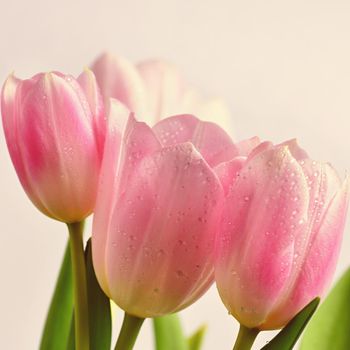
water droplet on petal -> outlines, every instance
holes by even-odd
[[[182,270],[177,270],[176,273],[178,277],[184,277],[184,274]]]

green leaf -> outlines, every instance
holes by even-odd
[[[72,318],[70,332],[68,337],[66,349],[64,350],[75,350],[75,335],[74,318],[74,310],[72,313]]]
[[[301,334],[307,324],[314,313],[320,301],[320,298],[315,298],[306,306],[285,326],[268,344],[264,346],[261,350],[291,350],[294,346]],[[318,350],[318,348],[313,348]]]
[[[191,350],[200,350],[203,342],[204,337],[206,330],[206,325],[203,325],[188,338],[188,349]]]
[[[66,348],[67,340],[70,332],[73,306],[73,285],[70,252],[69,244],[67,246],[64,257],[49,309],[40,344],[40,350],[61,350]]]
[[[111,307],[109,298],[104,294],[97,281],[92,262],[91,241],[90,238],[87,244],[85,253],[86,255],[87,287],[88,291],[89,317],[90,345],[90,350],[110,350],[111,344],[112,321],[111,320]]]
[[[180,320],[177,314],[173,314],[165,316],[152,319],[153,320],[156,350],[188,350],[187,340],[182,330]]]
[[[315,349],[320,350],[327,350],[331,349],[342,350],[346,350],[350,349],[350,268],[347,271],[337,283],[320,307],[308,326],[303,337],[300,350],[311,350]]]

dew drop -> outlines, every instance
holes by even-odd
[[[150,249],[147,247],[145,247],[143,248],[144,254],[147,258],[148,257],[150,253]]]
[[[182,270],[177,270],[176,273],[178,277],[184,277],[184,274]]]
[[[163,249],[159,249],[157,253],[158,257],[161,257],[165,255],[165,253]]]

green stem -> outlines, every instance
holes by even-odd
[[[119,334],[117,342],[115,346],[114,350],[132,350],[133,348],[142,325],[144,321],[144,318],[139,318],[125,313],[123,322],[122,327]]]
[[[84,222],[76,222],[78,223],[66,224],[68,225],[70,240],[70,245],[72,264],[73,275],[74,295],[75,343],[76,350],[89,350],[89,330],[88,307],[87,290],[86,271],[83,242],[83,232]]]
[[[240,327],[239,331],[233,350],[250,350],[259,332],[259,330],[254,328],[248,328],[241,324]]]

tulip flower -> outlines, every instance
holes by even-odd
[[[4,84],[2,92],[1,103],[3,126],[10,155],[18,176],[28,196],[38,209],[48,216],[61,221],[69,223],[81,221],[91,213],[95,204],[98,179],[104,144],[105,122],[103,102],[96,83],[95,77],[91,71],[85,70],[76,81],[72,76],[54,72],[38,74],[28,80],[21,80],[11,75]]]
[[[203,294],[213,282],[213,267],[215,236],[218,230],[222,206],[222,187],[212,168],[219,162],[229,159],[237,153],[237,149],[225,132],[213,123],[205,123],[190,115],[177,116],[163,120],[151,129],[145,123],[137,122],[121,104],[114,101],[111,105],[109,132],[107,136],[98,197],[94,215],[92,241],[94,267],[100,284],[105,293],[129,314],[143,318],[160,316],[180,310],[191,304]],[[125,129],[123,139],[120,131]],[[204,136],[211,134],[211,139]]]
[[[107,99],[111,97],[118,100],[139,117],[152,125],[163,118],[173,115],[188,113],[196,115],[203,119],[212,121],[218,123],[227,130],[232,130],[230,114],[226,105],[220,98],[213,98],[206,100],[201,97],[196,90],[189,86],[185,81],[177,68],[168,62],[159,60],[152,60],[144,61],[135,66],[124,58],[106,53],[96,59],[91,68],[95,74],[103,95]]]
[[[1,99],[1,108],[4,131],[10,155],[18,176],[27,195],[39,210],[50,217],[68,224],[70,236],[70,246],[74,284],[75,332],[75,349],[80,350],[89,349],[89,334],[85,263],[83,247],[83,221],[93,211],[95,204],[106,129],[103,99],[100,93],[93,73],[87,69],[77,78],[57,72],[38,74],[28,80],[20,80],[11,75],[4,84]]]
[[[313,161],[293,140],[273,147],[270,143],[264,143],[255,148],[248,158],[240,161],[234,160],[226,164],[219,176],[224,178],[225,197],[222,228],[217,241],[216,266],[215,274],[217,286],[222,300],[229,312],[246,328],[262,330],[270,330],[282,327],[313,299],[323,294],[332,277],[336,265],[343,232],[348,202],[349,183],[348,179],[342,182],[330,164]]]

